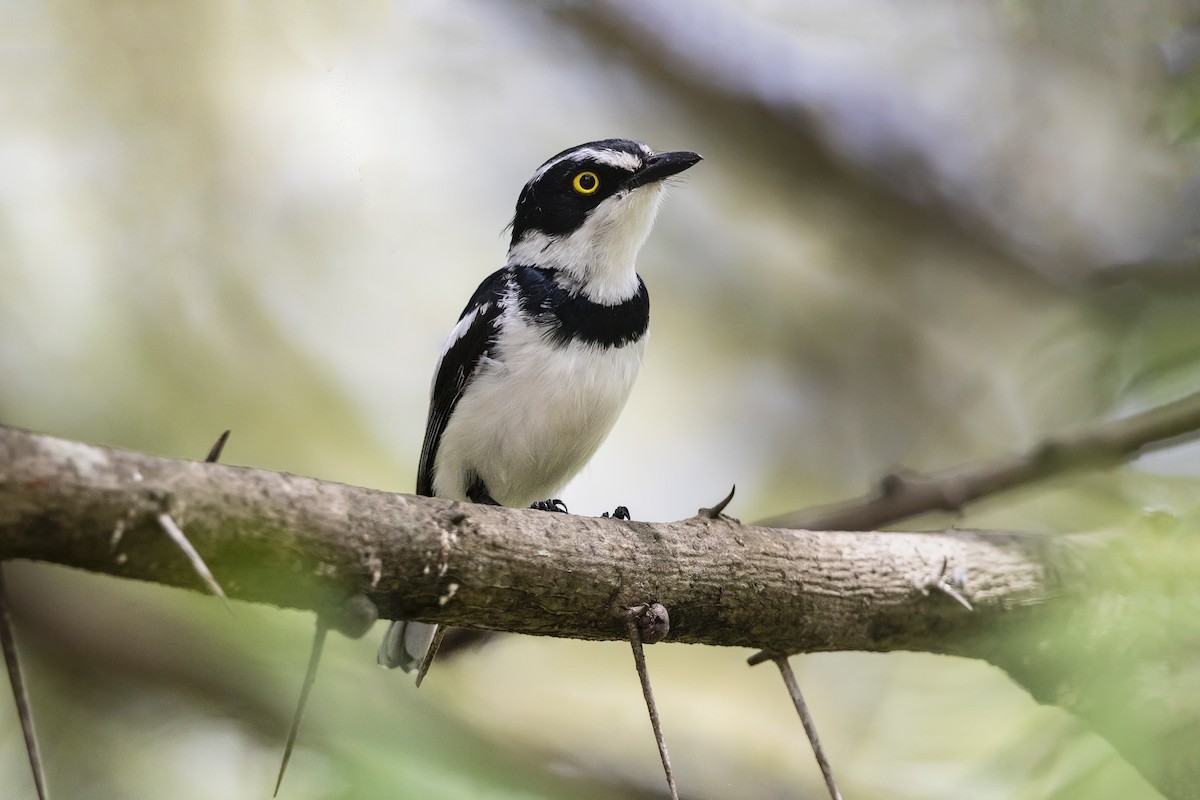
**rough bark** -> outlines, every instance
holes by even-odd
[[[361,592],[372,599],[382,615],[517,632],[591,639],[624,638],[624,622],[613,609],[646,601],[660,601],[671,610],[673,641],[758,647],[774,651],[930,649],[953,653],[966,633],[1023,608],[1036,608],[1062,588],[1046,572],[1065,570],[1078,541],[1002,532],[870,534],[776,530],[698,518],[657,525],[490,507],[383,492],[256,469],[162,458],[8,430],[0,434],[0,557],[48,561],[102,573],[198,589],[203,586],[156,522],[160,513],[169,512],[200,551],[230,598],[327,611],[343,598]],[[948,575],[965,569],[970,576],[966,592],[978,610],[972,615],[945,596],[929,597],[919,587],[940,573],[945,559]]]
[[[655,600],[670,610],[670,641],[759,648],[775,653],[845,650],[916,650],[986,659],[1004,669],[1036,697],[1079,714],[1170,797],[1192,797],[1200,783],[1200,759],[1196,754],[1200,697],[1186,654],[1200,641],[1200,591],[1194,582],[1200,549],[1190,537],[1101,534],[1053,536],[996,531],[952,531],[933,533],[786,531],[700,518],[653,524],[481,506],[388,493],[256,469],[168,459],[0,428],[0,559],[24,558],[193,589],[203,588],[187,562],[162,532],[156,517],[168,511],[186,533],[231,598],[338,614],[346,598],[367,595],[382,615],[522,633],[591,639],[623,639],[627,634],[619,608]],[[969,612],[953,595],[965,597],[975,610]]]

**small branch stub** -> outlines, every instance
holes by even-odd
[[[334,630],[350,639],[359,639],[370,631],[379,618],[379,612],[374,603],[364,594],[354,594],[345,600],[335,613],[326,614],[326,624]]]
[[[658,603],[652,603],[630,607],[629,612],[637,626],[641,642],[645,644],[653,644],[662,641],[669,634],[670,628],[669,614],[664,606]]]

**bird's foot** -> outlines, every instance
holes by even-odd
[[[631,516],[628,508],[622,505],[617,507],[611,514],[608,512],[604,512],[601,516],[604,518],[609,518],[621,520],[631,520]]]
[[[486,485],[481,478],[477,476],[469,483],[466,493],[468,499],[473,503],[498,506],[501,504],[492,497]]]
[[[569,513],[567,507],[564,502],[556,498],[542,501],[538,501],[531,504],[530,508],[536,510],[560,513]]]

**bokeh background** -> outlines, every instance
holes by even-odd
[[[221,429],[234,430],[223,460],[398,491],[412,490],[429,382],[441,341],[479,280],[503,264],[506,226],[519,188],[545,157],[581,141],[620,135],[707,157],[674,186],[639,264],[653,298],[652,338],[643,374],[625,413],[595,461],[562,495],[575,512],[594,514],[625,503],[640,520],[680,519],[739,486],[732,513],[748,520],[861,493],[890,468],[932,469],[1030,446],[1050,431],[1167,401],[1200,385],[1199,74],[1195,69],[1200,7],[1186,0],[793,0],[528,4],[474,0],[376,3],[116,2],[0,2],[0,422],[170,456],[201,458]],[[311,615],[239,604],[233,617],[209,597],[30,564],[6,565],[52,792],[56,798],[267,798],[309,649]],[[666,794],[627,646],[512,637],[438,666],[422,689],[373,665],[379,629],[360,642],[331,637],[282,798],[651,798]],[[794,663],[847,798],[1152,798],[1158,795],[1101,740],[1059,709],[1040,707],[992,666],[924,654],[797,656]],[[776,672],[745,667],[746,651],[662,644],[647,653],[679,781],[688,798],[823,797],[820,777]],[[1200,449],[1184,446],[1111,473],[1065,480],[981,504],[963,519],[927,518],[920,525],[995,525],[1052,533],[1125,526],[1144,516],[1196,512]],[[0,794],[34,797],[11,701],[0,701]]]

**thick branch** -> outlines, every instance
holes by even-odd
[[[1190,537],[1151,537],[1135,543],[1114,535],[1055,537],[1002,532],[886,533],[783,531],[699,518],[659,525],[500,508],[392,494],[261,470],[160,458],[0,428],[0,558],[25,558],[200,590],[200,580],[158,527],[158,515],[167,511],[186,532],[230,597],[337,614],[345,598],[364,593],[383,615],[514,632],[593,639],[623,639],[627,634],[613,610],[656,600],[671,612],[671,641],[756,647],[779,653],[839,650],[919,650],[981,658],[1001,666],[1037,697],[1079,713],[1163,788],[1176,779],[1200,781],[1200,767],[1190,745],[1175,753],[1170,742],[1195,742],[1200,693],[1174,694],[1140,677],[1171,666],[1170,659],[1197,636],[1198,614],[1173,612],[1197,608],[1197,547]],[[970,612],[938,586],[948,582],[975,608]]]
[[[323,611],[355,592],[368,595],[383,615],[516,632],[593,639],[625,639],[611,609],[656,600],[671,610],[674,641],[767,647],[777,651],[907,648],[957,653],[964,638],[1013,606],[1034,609],[1061,590],[1061,575],[1071,575],[1078,541],[1005,533],[886,534],[784,532],[698,518],[662,525],[489,507],[389,493],[254,469],[161,458],[0,428],[0,558],[27,558],[187,588],[202,588],[187,562],[161,533],[157,515],[167,511],[187,533],[231,598]],[[968,592],[979,613],[924,596],[919,587],[945,560],[970,574]]]

